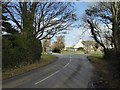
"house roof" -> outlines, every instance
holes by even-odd
[[[78,43],[73,47],[76,49],[82,47],[83,47],[82,40],[81,38]]]
[[[94,41],[82,41],[82,39],[80,39],[78,43],[73,47],[76,49],[77,49],[81,47],[90,46],[94,46],[96,42]]]

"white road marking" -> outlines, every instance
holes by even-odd
[[[35,83],[34,85],[38,85],[37,84],[42,82],[43,81],[44,81],[54,75],[59,72],[59,70],[49,76]]]
[[[65,68],[70,64],[68,63],[63,67]]]
[[[36,85],[44,81],[54,75],[60,71],[59,69],[58,71],[57,71],[54,73],[41,80],[35,83],[34,85]],[[68,63],[63,67],[65,68],[70,64]],[[70,55],[70,61],[68,62],[71,62],[71,58],[72,58]]]
[[[70,61],[71,63],[71,57],[72,59],[71,55],[69,61],[64,67],[65,69],[69,64]]]

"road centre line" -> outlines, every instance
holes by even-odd
[[[44,81],[54,75],[59,72],[59,70],[57,71],[43,79],[35,83],[34,85],[36,85],[42,82],[43,81]]]
[[[64,68],[68,66],[69,64],[68,62],[64,67]]]
[[[44,81],[54,75],[60,71],[59,69],[58,71],[57,71],[43,79],[35,83],[34,85],[36,85]],[[70,64],[68,63],[63,67],[65,68]],[[71,62],[71,58],[72,58],[70,55],[70,61],[68,62]]]

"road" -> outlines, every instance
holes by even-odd
[[[58,60],[44,67],[36,69],[31,71],[14,77],[6,80],[3,80],[3,88],[87,88],[89,85],[89,81],[90,83],[92,76],[93,78],[93,67],[89,61],[88,60],[86,56],[82,55],[78,55],[74,54],[69,55],[53,54],[58,57]]]

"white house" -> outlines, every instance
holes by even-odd
[[[83,46],[82,39],[80,39],[78,43],[74,46],[75,51],[77,51],[78,48],[83,48]]]

